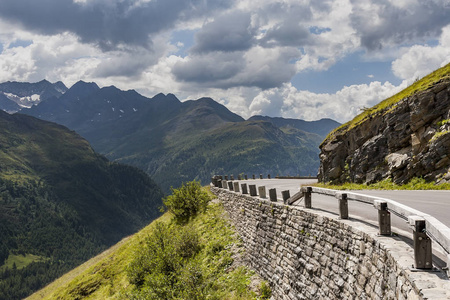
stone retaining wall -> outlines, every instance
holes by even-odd
[[[413,263],[413,250],[398,238],[376,236],[377,228],[349,220],[339,220],[333,215],[320,211],[291,206],[212,187],[211,189],[222,202],[245,246],[249,265],[271,284],[274,299],[423,299],[423,291],[436,287],[435,283],[431,285],[426,276],[411,272],[406,266]],[[448,299],[443,292],[435,299]]]

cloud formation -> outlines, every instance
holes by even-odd
[[[432,39],[441,34],[441,28],[449,24],[450,4],[447,0],[433,0],[429,1],[413,0],[404,0],[400,1],[388,0],[373,1],[367,0],[352,0],[353,7],[353,11],[350,16],[352,24],[360,37],[362,46],[371,51],[380,50],[386,47],[408,43],[424,42],[428,39]]]
[[[115,50],[122,45],[143,47],[147,48],[152,46],[152,35],[174,28],[176,23],[200,17],[207,13],[212,13],[217,9],[226,9],[232,2],[217,0],[206,1],[196,0],[185,1],[181,0],[154,0],[150,1],[116,0],[94,0],[84,1],[62,0],[17,0],[11,1],[1,0],[0,18],[21,26],[25,29],[44,35],[52,35],[71,32],[78,36],[81,42],[98,45],[104,51]]]
[[[53,81],[61,80],[69,86],[79,80],[95,81],[101,85],[115,85],[123,89],[136,89],[150,97],[159,92],[174,93],[181,99],[194,99],[206,96],[214,98],[245,117],[255,114],[313,119],[327,117],[345,121],[360,112],[360,108],[370,106],[391,95],[403,86],[450,61],[450,2],[446,0],[276,0],[243,0],[237,1],[211,0],[0,0],[0,80],[40,81],[44,78]],[[311,74],[324,85],[335,76],[345,76],[359,69],[359,80],[330,93],[308,90],[308,81],[295,82],[296,75]],[[385,69],[386,76],[380,78],[381,71],[358,68],[364,60],[391,66]],[[344,62],[350,66],[348,70],[331,76],[328,72]],[[399,78],[396,85],[388,81],[394,77]],[[353,60],[354,68],[348,60],[350,56]]]

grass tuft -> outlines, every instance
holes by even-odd
[[[391,179],[386,179],[382,181],[372,184],[366,184],[346,183],[339,185],[334,185],[323,183],[318,183],[313,186],[338,190],[450,190],[450,183],[446,183],[438,184],[432,182],[428,182],[421,178],[412,178],[407,184],[401,185],[394,184]]]

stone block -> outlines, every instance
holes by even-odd
[[[248,194],[247,185],[246,183],[243,183],[241,184],[242,194]]]
[[[280,193],[282,193],[282,197],[284,204],[287,204],[287,201],[290,197],[290,192],[289,190],[285,190]]]
[[[276,202],[277,200],[277,198],[276,189],[274,188],[270,189],[269,190],[269,197],[270,201]]]
[[[266,198],[266,190],[265,186],[260,186],[258,187],[259,197],[262,198]]]
[[[228,189],[231,191],[233,191],[234,188],[233,183],[234,182],[230,181],[228,183]]]
[[[250,196],[257,196],[257,192],[256,185],[249,185]]]
[[[233,189],[234,191],[239,193],[240,192],[239,183],[240,182],[233,182]]]

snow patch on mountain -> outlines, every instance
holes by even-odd
[[[12,101],[13,101],[19,105],[19,106],[29,108],[35,104],[37,104],[40,102],[41,98],[42,97],[38,94],[34,94],[30,96],[20,97],[12,93],[8,93],[4,92],[3,93],[6,97]]]

